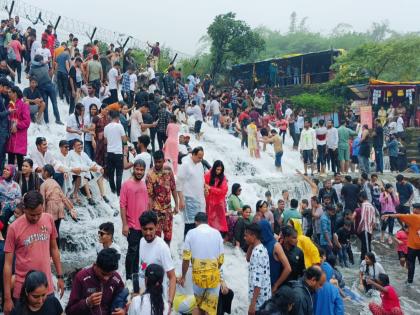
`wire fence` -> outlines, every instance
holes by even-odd
[[[71,18],[38,7],[19,0],[0,0],[0,11],[5,11],[8,15],[13,5],[12,18],[16,15],[27,20],[31,24],[35,26],[44,25],[58,25],[57,29],[72,33],[76,36],[81,36],[86,37],[90,40],[95,39],[108,43],[113,43],[117,46],[122,46],[128,38],[127,48],[133,48],[147,50],[148,46],[146,42],[122,32],[114,31]],[[176,53],[180,59],[191,58],[189,54],[172,49],[170,49],[174,54]]]

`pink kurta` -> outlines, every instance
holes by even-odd
[[[166,134],[167,132],[167,139],[164,145],[163,152],[164,150],[165,160],[166,160],[170,159],[172,163],[173,167],[173,171],[176,176],[177,172],[178,161],[179,147],[179,140],[178,136],[179,130],[179,126],[175,123],[169,123],[167,127]]]

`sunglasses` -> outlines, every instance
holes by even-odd
[[[109,234],[106,232],[102,231],[98,231],[98,235],[101,237],[104,237],[102,236]]]

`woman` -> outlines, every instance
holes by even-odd
[[[380,263],[376,262],[376,258],[374,253],[369,252],[365,255],[365,259],[361,262],[359,272],[359,279],[360,281],[359,290],[367,292],[371,289],[373,289],[372,285],[367,282],[367,280],[378,280],[379,274],[384,273],[385,275],[385,271],[383,267]]]
[[[231,193],[227,200],[228,208],[227,222],[228,228],[228,232],[226,236],[226,241],[233,241],[235,245],[234,232],[235,226],[237,223],[239,216],[243,214],[241,209],[244,207],[243,203],[239,197],[241,193],[242,189],[239,183],[234,183],[231,189]]]
[[[24,156],[27,154],[27,131],[31,123],[29,106],[23,102],[23,94],[19,87],[13,85],[8,94],[10,99],[9,106],[10,134],[5,151],[8,152],[8,162],[15,165],[15,158],[17,161],[18,169],[21,170]]]
[[[256,205],[256,213],[253,219],[253,223],[258,223],[260,220],[265,219],[271,224],[271,227],[273,230],[274,226],[274,217],[272,213],[268,208],[268,204],[266,201],[260,200],[259,200]]]
[[[400,305],[400,301],[397,293],[394,287],[390,285],[390,283],[388,275],[380,273],[377,281],[369,280],[367,282],[380,292],[380,296],[382,301],[381,305],[372,302],[368,305],[370,310],[373,315],[404,315]]]
[[[31,271],[27,272],[20,295],[20,298],[12,310],[11,315],[41,315],[45,314],[52,315],[60,315],[64,314],[62,306],[56,297],[52,294],[48,296],[48,281],[46,276],[42,271]]]
[[[130,134],[130,129],[129,131],[130,123],[130,118],[128,114],[130,110],[129,109],[128,105],[124,103],[121,107],[120,116],[120,122],[123,127],[126,134],[127,135],[129,136]]]
[[[13,179],[15,175],[15,166],[9,164],[4,167],[2,175],[0,178],[0,204],[1,212],[0,219],[5,225],[13,214],[14,210],[19,202],[21,197],[21,190],[18,184]]]
[[[17,74],[18,83],[21,84],[21,79],[22,65],[21,67],[22,59],[22,53],[25,49],[25,48],[18,39],[18,34],[16,33],[11,36],[11,40],[9,44],[8,49],[11,53],[11,55],[14,55],[14,58],[9,59],[9,64],[13,71],[15,71]],[[13,82],[15,82],[15,79],[13,79]]]
[[[178,160],[179,148],[179,139],[178,135],[180,126],[177,123],[177,119],[175,115],[171,115],[170,123],[168,125],[166,131],[167,138],[164,145],[163,150],[165,156],[165,160],[169,160],[171,161],[174,174],[175,176],[177,173]]]
[[[244,238],[245,232],[246,227],[252,223],[251,216],[251,207],[247,205],[245,205],[242,210],[241,208],[242,216],[238,217],[237,221],[234,227],[234,237],[235,245],[238,249],[239,247],[245,252],[247,252],[248,246]]]
[[[72,114],[68,117],[66,129],[67,135],[67,140],[69,144],[70,149],[74,148],[73,147],[74,140],[77,139],[82,140],[82,136],[84,131],[84,113],[85,109],[83,104],[78,102],[75,106],[75,110],[73,114]]]
[[[139,296],[133,298],[129,308],[128,315],[162,315],[168,313],[168,308],[163,298],[163,284],[164,272],[163,268],[159,265],[155,264],[151,264],[146,267],[145,273],[145,279],[146,289],[144,293]]]
[[[53,217],[58,235],[57,242],[59,238],[59,230],[61,221],[64,217],[64,209],[66,208],[69,212],[70,216],[75,220],[77,219],[77,213],[69,199],[65,196],[61,188],[57,182],[53,178],[55,172],[53,166],[48,164],[43,167],[42,176],[44,181],[40,188],[40,192],[44,199],[44,211],[52,215]]]
[[[36,190],[39,191],[42,181],[38,175],[34,172],[33,167],[33,163],[32,159],[26,158],[28,159],[24,159],[22,166],[22,171],[16,173],[15,180],[19,185],[20,186],[22,195],[23,195],[27,192],[32,190]]]
[[[104,167],[105,163],[106,145],[104,137],[104,129],[108,122],[108,110],[104,104],[102,107],[100,113],[92,119],[92,127],[95,131],[96,148],[95,151],[95,160],[100,166]]]
[[[378,112],[378,117],[380,121],[382,126],[384,126],[386,122],[387,118],[387,113],[385,109],[384,110],[384,106],[381,106]]]
[[[205,181],[206,210],[207,212],[209,225],[221,232],[225,234],[228,230],[226,218],[226,196],[228,189],[227,180],[224,174],[224,166],[222,161],[216,160],[213,165],[211,169],[207,171],[204,177]]]
[[[258,222],[261,229],[261,242],[267,250],[269,256],[270,268],[270,277],[272,290],[273,294],[287,279],[292,270],[289,262],[280,243],[274,238],[273,231],[268,221],[264,219]]]
[[[98,114],[98,108],[96,104],[91,104],[89,107],[89,113],[85,118],[85,124],[84,145],[84,152],[88,155],[91,160],[94,160],[95,156],[96,141],[95,140],[95,130],[93,122],[93,118]]]
[[[392,214],[396,214],[396,208],[399,204],[399,199],[398,194],[395,193],[392,184],[388,183],[385,186],[385,187],[380,195],[379,200],[381,207],[381,215]],[[382,220],[381,231],[381,242],[384,242],[384,232],[388,226],[388,242],[391,246],[393,242],[393,238],[394,218],[389,216],[387,219]]]

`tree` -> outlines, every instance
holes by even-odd
[[[207,32],[211,41],[211,45],[210,49],[212,65],[212,74],[214,78],[216,74],[218,74],[226,70],[227,62],[235,63],[244,61],[255,53],[264,49],[264,41],[260,35],[252,30],[244,21],[234,19],[236,18],[235,13],[230,12],[226,14],[216,16],[212,24],[208,27]]]
[[[313,94],[309,93],[303,93],[298,95],[290,97],[291,102],[298,108],[302,108],[306,109],[309,114],[316,116],[320,114],[324,114],[336,111],[340,104],[343,104],[343,99],[335,97],[329,94],[323,94],[317,93]]]

